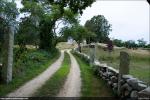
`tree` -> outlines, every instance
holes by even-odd
[[[119,47],[123,47],[124,46],[124,42],[123,41],[118,39],[114,39],[113,41],[114,45],[118,46]]]
[[[137,40],[138,42],[138,46],[140,47],[144,47],[146,44],[146,40],[145,42],[143,38]]]
[[[56,22],[62,18],[66,15],[66,9],[70,9],[74,15],[75,14],[79,13],[82,14],[82,10],[86,8],[86,7],[91,5],[95,0],[80,0],[76,1],[72,0],[68,1],[69,0],[44,0],[46,1],[40,0],[23,0],[22,2],[24,6],[24,9],[22,9],[26,12],[30,12],[32,16],[34,14],[39,15],[37,13],[33,13],[37,11],[34,8],[34,6],[40,6],[41,4],[44,14],[43,12],[40,22],[39,20],[40,30],[40,48],[42,49],[46,49],[51,48],[53,44],[55,45],[56,43],[52,43],[55,36],[55,32],[54,34],[53,29],[55,28]]]
[[[9,2],[2,0],[0,2],[0,19],[1,23],[0,25],[0,29],[2,33],[0,34],[3,34],[2,49],[3,49],[2,52],[2,62],[3,66],[1,72],[1,77],[3,82],[8,83],[12,80],[12,74],[13,58],[13,47],[14,37],[14,33],[16,22],[16,18],[18,14],[18,9],[16,8],[16,4],[13,2]]]
[[[36,28],[36,25],[33,23],[31,18],[29,17],[24,17],[26,18],[22,18],[22,22],[19,24],[19,28],[18,32],[15,36],[15,40],[18,45],[19,45],[20,49],[21,50],[25,50],[26,46],[26,44],[31,44],[36,46],[38,44],[39,38],[38,39],[39,35],[39,31],[37,30],[39,30],[37,26]]]
[[[144,48],[146,48],[150,49],[150,44],[147,44],[147,46],[146,44]]]
[[[95,16],[89,20],[87,22],[86,20],[85,26],[89,31],[93,32],[97,35],[97,39],[95,39],[99,42],[107,42],[109,33],[110,30],[111,32],[111,26],[108,22],[106,18],[102,15],[99,15]]]
[[[130,49],[133,48],[133,49],[137,48],[137,43],[136,45],[135,41],[131,40],[129,40],[125,42],[125,47]]]
[[[82,41],[84,39],[88,37],[94,37],[95,35],[95,34],[89,31],[84,27],[78,24],[76,24],[70,27],[66,27],[62,30],[62,34],[63,33],[65,38],[67,39],[69,36],[73,37],[73,39],[77,42],[78,46],[79,53],[80,51],[81,53],[81,48],[80,44]]]

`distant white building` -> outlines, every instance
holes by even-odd
[[[69,44],[73,44],[74,42],[74,40],[70,35],[67,40],[68,45]]]

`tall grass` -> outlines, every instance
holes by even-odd
[[[75,57],[77,60],[80,66],[81,74],[82,81],[81,96],[84,97],[112,97],[116,96],[114,95],[112,90],[106,85],[106,82],[99,77],[98,78],[95,74],[94,76],[94,73],[92,69],[92,67],[85,62],[75,55]]]
[[[138,52],[140,53],[134,52],[132,51],[139,51],[137,50],[131,50],[126,48],[122,49],[116,49],[113,51],[112,51],[111,55],[107,52],[109,51],[104,51],[101,47],[97,47],[96,50],[96,57],[99,61],[103,63],[107,63],[108,65],[117,69],[119,69],[120,59],[120,53],[121,51],[125,51],[125,52],[129,53],[130,57],[130,74],[148,83],[149,85],[150,83],[150,79],[149,81],[150,73],[150,53]],[[86,53],[86,54],[90,55],[90,50],[91,49],[83,47],[85,48],[82,48],[82,52]],[[147,52],[149,51],[144,51]]]

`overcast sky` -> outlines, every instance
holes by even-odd
[[[113,0],[97,0],[97,1],[93,3],[91,7],[88,7],[84,10],[82,15],[80,19],[80,24],[84,25],[86,21],[92,18],[93,16],[98,15],[104,15],[107,20],[108,20],[111,25],[112,23],[112,31],[109,36],[112,38],[124,40],[135,40],[135,41],[142,38],[149,43],[150,37],[150,29],[149,31],[150,24],[149,26],[150,20],[150,6],[147,2],[146,0],[136,0],[128,1],[130,0],[125,1]],[[20,0],[16,0],[17,2],[17,7],[22,7]]]
[[[136,0],[128,1],[130,0],[124,1],[110,0],[106,1],[100,0],[98,0],[94,3],[93,3],[91,7],[87,7],[83,12],[83,14],[80,19],[80,24],[84,25],[86,21],[92,18],[93,16],[98,15],[104,15],[107,20],[108,20],[111,25],[112,23],[112,31],[109,36],[112,38],[114,38],[124,40],[135,40],[135,41],[141,38],[142,38],[149,43],[150,37],[149,22],[150,24],[150,7],[148,3],[144,0]]]

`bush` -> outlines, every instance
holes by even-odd
[[[40,67],[45,63],[56,54],[57,51],[56,51],[52,53],[48,51],[40,50],[29,50],[29,49],[25,51],[19,55],[18,54],[19,50],[17,49],[15,49],[14,52],[14,68],[13,72],[14,70],[13,74],[14,72],[13,77],[14,77],[19,74],[20,75],[22,75],[27,72],[25,71],[31,69],[35,67]]]

